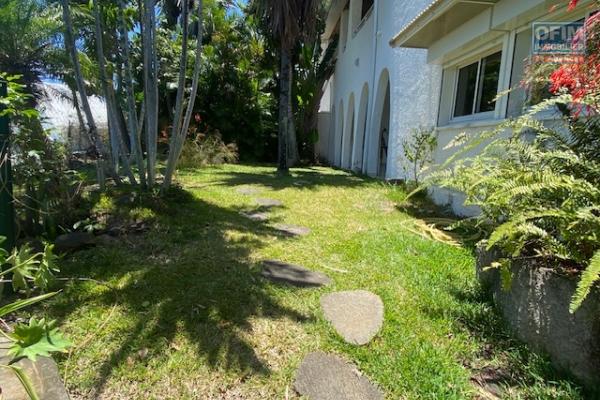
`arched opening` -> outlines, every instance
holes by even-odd
[[[363,167],[363,160],[366,140],[367,122],[367,116],[369,93],[368,85],[366,82],[362,90],[357,119],[357,132],[353,150],[352,165],[351,169],[355,171],[362,171]]]
[[[333,104],[331,112],[330,123],[327,140],[327,151],[326,155],[327,161],[331,166],[333,164],[335,156],[334,148],[335,144],[335,138],[337,122],[336,106]]]
[[[333,136],[334,144],[332,147],[334,152],[332,157],[333,165],[340,167],[342,158],[342,144],[344,128],[344,111],[343,100],[340,100],[340,103],[337,114],[336,129],[335,133]]]
[[[346,169],[350,169],[351,167],[352,151],[354,143],[355,119],[355,105],[354,94],[351,94],[350,97],[347,110],[347,114],[345,126],[342,143],[342,158],[341,167]]]
[[[372,128],[369,134],[369,139],[367,165],[367,174],[385,178],[387,168],[388,158],[390,119],[390,83],[388,70],[386,69],[381,73],[377,89],[372,117]]]
[[[379,162],[378,167],[377,176],[381,178],[385,178],[387,169],[388,154],[389,140],[389,131],[390,109],[390,89],[389,82],[386,89],[383,112],[381,118],[380,129],[379,150]]]

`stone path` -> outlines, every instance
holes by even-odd
[[[240,212],[240,214],[254,221],[258,221],[263,222],[268,220],[269,219],[269,215],[267,213],[258,211],[251,211],[249,212]]]
[[[384,397],[380,390],[361,374],[355,366],[339,357],[321,352],[315,352],[307,355],[301,364],[296,374],[294,386],[298,393],[312,400],[383,400]]]
[[[331,283],[331,279],[326,275],[319,272],[313,271],[300,266],[275,260],[267,260],[262,263],[264,267],[261,273],[262,276],[274,282],[285,283],[299,287],[317,287],[327,285]]]
[[[258,198],[254,200],[260,207],[269,208],[275,207],[279,207],[283,206],[283,203],[279,200],[267,198]]]
[[[288,224],[275,224],[273,227],[281,233],[288,236],[304,236],[309,235],[311,231],[309,228],[301,226]]]
[[[258,189],[258,188],[246,186],[243,186],[236,189],[237,193],[250,196],[259,194],[262,191]]]
[[[294,386],[299,394],[313,400],[384,400],[383,393],[366,378],[360,372],[355,365],[337,356],[320,352],[312,352],[305,357],[296,374]],[[364,290],[330,293],[321,298],[321,304],[325,317],[346,342],[357,345],[368,344],[381,329],[384,317],[384,306],[379,296]],[[264,260],[261,275],[265,278],[274,282],[288,284],[299,287],[321,287],[331,283],[331,279],[325,274],[296,265],[276,260]],[[274,224],[273,227],[284,235],[293,236],[302,236],[310,234],[310,228],[289,224]],[[254,201],[263,209],[284,206],[280,200],[265,198],[258,198]],[[268,221],[268,213],[264,211],[251,211],[240,213],[254,221]],[[249,187],[239,187],[238,193],[249,195],[256,195],[259,190]]]
[[[361,290],[332,293],[321,298],[321,304],[325,317],[333,326],[338,333],[350,344],[361,345],[367,344],[380,330],[383,324],[384,312],[384,308],[383,303],[378,296],[370,292]]]

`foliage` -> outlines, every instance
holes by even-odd
[[[39,131],[40,117],[36,109],[30,106],[31,94],[28,94],[20,76],[11,76],[0,73],[0,79],[7,81],[7,97],[0,100],[6,108],[1,114],[9,117],[13,134],[11,135],[13,175],[14,175],[17,218],[23,231],[27,234],[32,235],[44,233],[50,237],[55,236],[61,228],[65,228],[71,224],[76,209],[81,201],[80,184],[81,180],[77,173],[68,169],[66,153],[62,145],[49,139],[49,131]]]
[[[179,168],[188,169],[199,168],[211,165],[218,165],[226,163],[234,163],[238,161],[238,156],[237,147],[234,143],[229,144],[225,144],[218,133],[206,135],[202,134],[197,135],[195,139],[188,139],[185,144],[178,164]]]
[[[479,206],[482,212],[477,219],[477,224],[487,226],[490,232],[488,248],[499,248],[508,261],[523,258],[534,258],[541,262],[553,263],[585,270],[594,256],[600,249],[600,162],[588,152],[582,151],[576,138],[564,135],[559,129],[548,128],[534,118],[535,114],[546,107],[571,103],[571,95],[564,95],[541,103],[519,118],[502,124],[496,129],[471,140],[439,169],[426,179],[426,185],[435,185],[463,192],[466,196],[465,204]],[[593,116],[588,134],[594,136],[600,134],[597,116]],[[473,158],[458,159],[463,153],[483,146],[480,154]],[[578,120],[564,119],[567,127],[579,124]],[[458,140],[453,145],[463,145],[464,141]],[[513,132],[506,138],[505,130]],[[574,302],[573,309],[577,308],[578,303]]]
[[[38,398],[31,383],[25,374],[17,367],[12,364],[21,358],[25,357],[35,361],[38,356],[48,356],[53,352],[63,352],[70,345],[55,326],[56,322],[32,317],[28,324],[20,323],[15,326],[12,332],[0,331],[10,342],[8,354],[12,357],[7,364],[0,364],[0,367],[9,368],[15,373],[32,399]],[[14,249],[10,255],[4,250],[0,248],[0,279],[4,283],[11,282],[13,289],[17,292],[23,291],[28,295],[35,289],[46,291],[59,270],[56,263],[57,259],[52,250],[52,245],[46,244],[43,252],[34,254],[28,246],[24,246],[19,249]],[[0,307],[0,320],[7,315],[54,296],[57,292],[52,292],[21,300],[13,301]],[[0,301],[3,294],[0,290]],[[0,238],[0,243],[5,239]]]
[[[433,162],[434,151],[437,146],[437,133],[435,129],[426,129],[421,127],[416,129],[411,130],[410,136],[403,139],[402,146],[404,155],[403,166],[407,177],[412,175],[416,185],[419,185],[419,179],[425,168],[427,166]]]

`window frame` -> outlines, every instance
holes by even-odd
[[[503,46],[495,46],[482,53],[480,53],[476,56],[472,56],[463,60],[454,67],[454,80],[452,96],[452,105],[451,110],[450,123],[491,119],[495,118],[497,112],[499,107],[499,101],[495,102],[494,110],[482,112],[475,112],[479,100],[482,78],[481,72],[483,64],[483,59],[500,52],[500,69],[499,73],[497,93],[500,93],[500,86],[502,82],[502,74],[506,71],[505,60],[505,55]],[[458,89],[460,74],[460,70],[477,62],[477,73],[474,94],[472,110],[470,114],[459,116],[455,116],[458,97]]]

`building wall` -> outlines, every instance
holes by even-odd
[[[387,167],[382,177],[389,179],[401,179],[405,177],[402,165],[402,141],[414,128],[434,126],[436,120],[441,78],[441,67],[427,64],[427,54],[425,50],[392,48],[389,43],[394,34],[429,4],[430,0],[376,0],[370,14],[360,23],[361,0],[350,0],[339,18],[333,19],[341,22],[337,61],[334,75],[325,98],[331,113],[330,131],[327,135],[320,133],[321,138],[328,137],[328,145],[319,144],[320,156],[335,166],[362,172],[374,176],[378,175],[380,162],[380,142],[382,127],[389,125]],[[385,113],[384,106],[388,81],[390,90],[389,123],[382,124],[381,118]]]

